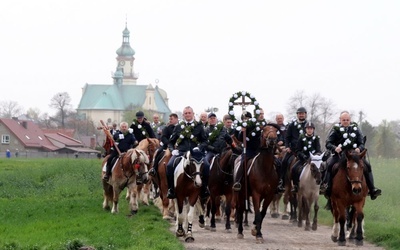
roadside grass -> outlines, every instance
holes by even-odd
[[[102,187],[100,177],[100,161],[96,159],[0,159],[0,249],[20,250],[25,249],[66,249],[71,250],[78,249],[83,246],[92,246],[98,250],[107,249],[184,249],[183,246],[169,230],[169,222],[162,220],[159,210],[154,206],[145,206],[140,204],[139,213],[134,216],[129,216],[129,208],[122,194],[120,200],[120,213],[116,215],[102,209]]]

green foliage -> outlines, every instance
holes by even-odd
[[[96,159],[0,159],[0,222],[0,249],[20,250],[24,249],[78,249],[83,246],[91,246],[99,250],[124,249],[183,249],[183,247],[169,230],[170,224],[162,219],[159,210],[153,206],[144,206],[140,204],[139,213],[134,216],[127,216],[129,212],[128,204],[124,198],[120,198],[120,213],[116,216],[102,209],[102,186],[100,176],[100,160]]]

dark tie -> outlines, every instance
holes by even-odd
[[[192,124],[189,122],[188,121],[187,126],[190,126]]]

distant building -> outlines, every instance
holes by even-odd
[[[118,123],[122,121],[124,112],[133,108],[131,107],[141,107],[142,110],[147,110],[160,114],[160,119],[166,121],[171,111],[168,105],[168,100],[167,93],[158,86],[154,87],[150,84],[146,85],[137,85],[138,73],[137,75],[134,70],[135,51],[130,47],[130,33],[126,26],[123,32],[123,38],[121,47],[116,51],[117,55],[116,59],[117,63],[116,71],[113,74],[113,84],[106,85],[104,84],[85,84],[82,90],[82,96],[79,104],[77,110],[78,115],[84,119],[91,119],[95,124],[102,120],[109,124],[116,122]]]

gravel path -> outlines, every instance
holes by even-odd
[[[186,249],[193,250],[241,250],[250,249],[277,250],[296,249],[309,250],[332,249],[339,250],[343,249],[350,250],[354,249],[373,250],[384,250],[384,248],[376,246],[364,240],[364,246],[357,246],[352,242],[347,239],[347,245],[340,247],[330,239],[331,231],[331,227],[318,225],[317,231],[305,231],[304,228],[299,228],[297,224],[293,224],[287,220],[283,220],[280,218],[272,218],[268,212],[262,226],[262,231],[264,239],[264,243],[258,245],[255,241],[255,237],[251,235],[250,228],[245,228],[244,233],[244,239],[237,239],[237,228],[232,223],[232,233],[226,233],[224,223],[218,221],[215,233],[198,226],[197,219],[193,226],[193,236],[196,240],[191,243],[186,243],[183,238],[180,238]],[[175,222],[171,222],[171,231],[175,232]],[[253,217],[250,213],[249,218],[249,225],[252,221]]]

